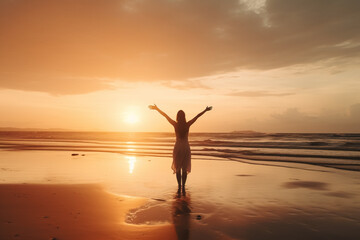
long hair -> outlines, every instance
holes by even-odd
[[[177,114],[177,118],[176,118],[178,123],[186,123],[185,112],[183,110],[179,110]]]

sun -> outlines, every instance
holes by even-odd
[[[131,124],[135,124],[135,123],[139,122],[139,118],[137,114],[132,112],[128,112],[130,113],[126,113],[124,116],[124,119],[123,119],[125,123]]]

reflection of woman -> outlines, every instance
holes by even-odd
[[[190,235],[190,231],[191,215],[190,216],[191,211],[190,196],[191,195],[187,194],[183,197],[178,196],[180,195],[176,195],[173,203],[172,210],[172,214],[173,222],[178,240],[188,240]]]
[[[206,107],[206,109],[200,113],[191,120],[186,122],[185,114],[183,110],[179,110],[177,114],[177,121],[172,120],[167,114],[162,111],[155,105],[150,105],[149,108],[153,110],[156,110],[168,120],[170,124],[174,125],[176,136],[176,141],[173,152],[173,162],[171,167],[176,175],[177,180],[178,184],[178,189],[180,192],[182,182],[182,189],[185,193],[185,185],[188,173],[191,172],[191,155],[190,146],[188,140],[188,135],[190,126],[201,116],[207,111],[211,111],[212,107]]]

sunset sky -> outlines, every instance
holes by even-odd
[[[209,105],[214,109],[205,114],[191,129],[197,132],[219,132],[239,130],[250,130],[266,132],[360,132],[360,1],[356,0],[184,0],[31,0],[0,0],[0,127],[35,128],[57,128],[90,131],[172,131],[172,127],[158,113],[149,110],[147,106],[155,103],[164,111],[174,118],[179,109],[185,110],[188,120]]]

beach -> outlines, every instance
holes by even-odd
[[[144,204],[144,200],[117,196],[106,193],[100,186],[83,184],[79,185],[37,184],[4,184],[0,186],[1,226],[0,239],[115,239],[137,239],[140,235],[142,239],[159,239],[174,238],[173,230],[170,225],[166,225],[159,227],[129,225],[123,222],[124,217],[129,210]]]
[[[105,0],[0,0],[0,240],[301,240],[360,240],[360,5],[360,1],[348,0],[305,1],[267,0]]]
[[[341,168],[335,167],[336,162],[329,166],[320,161],[310,164],[288,161],[275,161],[243,159],[239,156],[234,156],[234,151],[245,151],[244,138],[235,137],[227,146],[237,144],[236,149],[228,147],[224,151],[232,155],[221,156],[210,151],[200,151],[210,146],[199,147],[200,140],[209,145],[219,140],[213,136],[203,139],[194,137],[194,152],[192,164],[192,171],[189,175],[185,194],[178,194],[176,180],[171,170],[171,135],[150,135],[104,140],[103,135],[100,139],[69,138],[60,137],[45,138],[42,132],[40,138],[7,138],[1,140],[0,163],[0,239],[220,239],[359,239],[360,215],[360,175],[358,171],[346,169],[355,166],[357,150],[329,150],[328,154],[322,149],[324,155],[332,154],[332,158],[324,157],[327,162],[335,156],[341,156],[348,152],[349,159],[338,157],[336,161],[348,162],[350,167]],[[307,150],[298,155],[305,156]],[[291,148],[287,146],[286,151],[291,152]],[[223,142],[216,147],[221,149]],[[254,144],[261,142],[258,138]]]

